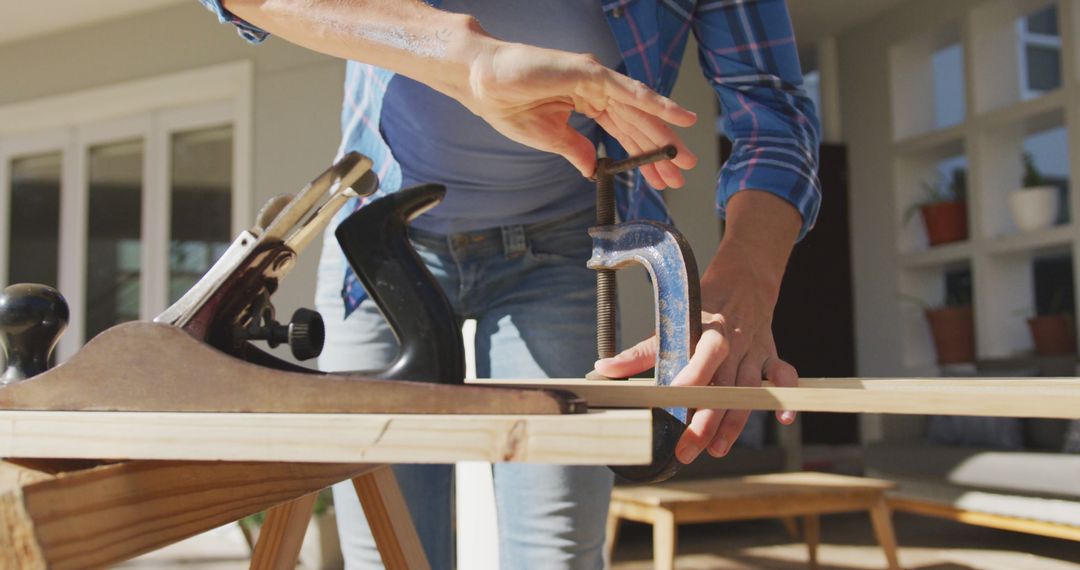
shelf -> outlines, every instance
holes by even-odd
[[[1074,283],[1080,283],[1074,263],[1080,237],[1075,159],[1080,160],[1074,111],[1080,103],[1080,45],[1066,36],[1080,34],[1080,4],[1056,0],[986,0],[910,29],[889,46],[884,58],[890,74],[892,137],[879,151],[891,154],[895,268],[888,286],[896,286],[898,298],[891,327],[898,338],[883,339],[880,351],[899,350],[897,366],[916,376],[965,375],[974,373],[976,364],[940,366],[926,314],[901,298],[910,294],[933,306],[957,301],[965,291],[974,307],[976,354],[983,368],[1038,368],[1041,373],[1067,365],[1032,356],[1033,343],[1025,317],[1030,313],[1048,313],[1047,305],[1080,306]],[[949,184],[958,168],[966,170],[968,240],[930,248],[925,225],[910,217],[911,206],[928,199],[927,183]],[[1008,197],[1023,185],[1025,152],[1031,155],[1048,184],[1057,188],[1060,211],[1054,226],[1031,232],[1019,231]],[[1051,56],[1030,46],[1057,48],[1058,60]],[[1049,66],[1061,64],[1059,75]]]
[[[963,153],[963,140],[965,136],[965,126],[960,124],[905,138],[894,143],[894,149],[897,154],[912,156],[910,155],[950,156]]]
[[[1060,125],[1063,121],[1064,112],[1067,105],[1068,95],[1065,88],[1059,88],[1039,97],[1010,104],[1004,107],[984,112],[976,116],[974,120],[982,123],[985,127],[994,128],[1020,123],[1024,124],[1026,131],[1031,132],[1042,130]]]
[[[978,375],[975,363],[966,363],[938,364],[935,362],[926,362],[917,364],[907,363],[902,366],[902,373],[905,377],[912,378],[933,378],[946,377],[953,378],[974,377]]]
[[[1064,375],[1071,376],[1075,375],[1079,363],[1076,355],[1048,356],[1041,356],[1028,352],[1014,354],[995,357],[979,358],[977,364],[981,374],[1008,376],[1017,376],[1022,374],[1028,376],[1057,376]]]
[[[1047,248],[1068,246],[1075,237],[1077,229],[1073,224],[1065,224],[1031,232],[1018,233],[986,239],[987,252],[993,255],[1005,255],[1030,252]]]
[[[900,265],[907,269],[929,269],[967,261],[972,257],[972,246],[970,241],[963,241],[937,246],[921,251],[901,253],[900,258]]]

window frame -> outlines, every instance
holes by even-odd
[[[143,140],[143,186],[141,216],[142,243],[139,310],[141,319],[151,319],[165,309],[168,301],[170,192],[171,188],[170,144],[173,133],[225,125],[232,126],[232,181],[231,232],[233,236],[248,225],[253,202],[252,173],[252,91],[253,65],[247,60],[120,84],[0,106],[0,284],[8,284],[10,213],[10,162],[16,157],[60,151],[62,159],[58,282],[71,307],[71,319],[57,349],[58,362],[71,357],[85,341],[86,242],[88,215],[88,153],[92,146],[134,138]]]

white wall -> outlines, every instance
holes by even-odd
[[[270,196],[296,191],[331,162],[339,140],[339,117],[344,64],[273,38],[260,46],[251,46],[238,37],[231,26],[218,25],[215,17],[193,0],[177,6],[34,39],[0,45],[0,105],[209,66],[229,61],[248,60],[254,63],[253,128],[253,209],[247,216],[252,220],[255,212]],[[295,307],[312,304],[318,245],[314,244],[275,298],[280,314],[289,315]]]

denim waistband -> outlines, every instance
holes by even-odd
[[[427,248],[439,251],[464,250],[477,254],[488,253],[500,253],[509,257],[524,253],[528,248],[529,239],[546,231],[580,228],[583,232],[587,227],[595,224],[595,210],[591,208],[575,213],[525,225],[512,225],[459,233],[443,234],[409,227],[409,236],[415,242]]]

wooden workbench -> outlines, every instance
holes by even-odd
[[[293,568],[316,492],[332,484],[352,478],[387,568],[425,569],[426,561],[392,474],[380,464],[474,461],[607,465],[645,463],[651,461],[651,413],[647,410],[611,410],[569,415],[462,415],[0,411],[0,457],[19,458],[0,463],[0,569],[83,569],[107,566],[270,508],[251,566],[258,569]]]

